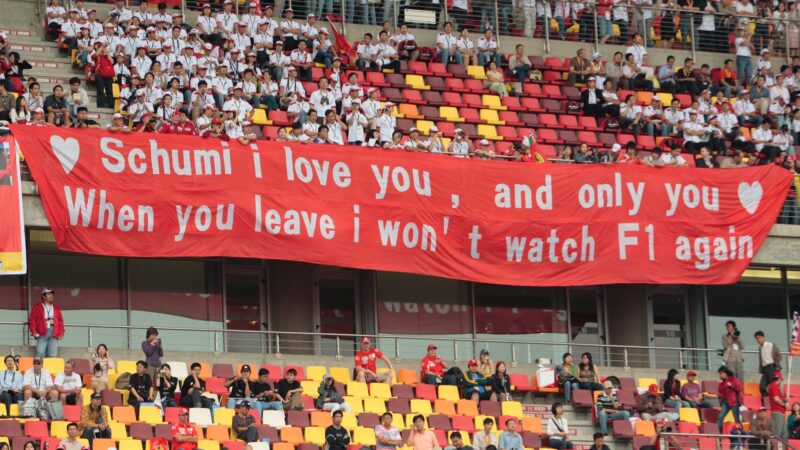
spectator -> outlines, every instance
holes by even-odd
[[[531,68],[530,63],[524,53],[524,46],[521,44],[517,44],[515,48],[515,53],[509,56],[509,69],[512,77],[514,77],[517,81],[513,84],[514,88],[514,92],[518,95],[522,95],[523,91],[523,85],[529,76]]]
[[[676,85],[675,82],[675,77],[676,73],[674,65],[675,61],[675,56],[669,55],[666,60],[666,64],[660,67],[657,76],[660,83],[660,87],[662,91],[674,94]]]
[[[763,331],[757,331],[754,335],[759,347],[759,371],[762,375],[760,382],[760,389],[762,396],[768,396],[768,386],[772,381],[774,373],[781,371],[781,356],[779,348],[772,343],[766,340]]]
[[[152,379],[147,372],[148,364],[144,361],[139,360],[136,364],[136,373],[131,375],[130,380],[130,394],[128,400],[128,404],[134,406],[138,415],[138,413],[140,404],[144,402],[151,402],[154,398],[154,392]]]
[[[484,81],[488,89],[496,93],[501,99],[508,95],[505,83],[505,75],[498,67],[494,61],[490,61],[484,66],[487,79]]]
[[[58,353],[58,341],[62,339],[65,333],[63,318],[60,307],[54,303],[55,290],[43,287],[40,297],[42,301],[33,306],[28,321],[30,332],[37,341],[36,354],[37,358],[52,357],[57,357]]]
[[[616,91],[613,87],[614,82],[608,79],[606,79],[604,83],[604,88],[602,92],[603,102],[603,113],[612,118],[619,118],[620,116],[621,103]]]
[[[604,113],[603,108],[604,99],[602,91],[597,88],[596,77],[589,77],[587,81],[587,88],[581,92],[580,102],[581,102],[584,115],[595,116],[593,117],[602,118]]]
[[[608,434],[608,424],[609,420],[623,420],[627,421],[630,417],[629,411],[625,410],[614,392],[614,387],[612,381],[606,380],[603,385],[603,392],[597,398],[597,417],[601,432],[604,435]]]
[[[412,420],[413,425],[405,444],[409,446],[414,450],[432,450],[439,447],[439,445],[434,434],[431,430],[425,428],[425,417],[419,414],[414,416]]]
[[[23,380],[23,402],[31,398],[38,399],[46,398],[49,400],[58,400],[58,393],[54,388],[53,379],[50,373],[42,367],[42,359],[38,357],[34,357],[33,362],[33,367],[24,373]]]
[[[491,28],[486,28],[483,35],[477,42],[478,65],[485,66],[490,61],[494,61],[498,67],[501,63],[501,59],[498,50],[498,44],[494,36]]]
[[[610,450],[608,446],[604,444],[604,433],[598,432],[593,434],[593,446],[588,450]]]
[[[67,98],[67,104],[69,109],[69,113],[72,121],[77,116],[79,107],[86,107],[88,104],[88,95],[85,89],[81,88],[80,78],[74,77],[69,80],[70,88],[70,92]]]
[[[649,105],[644,109],[643,114],[644,120],[646,124],[647,134],[653,136],[657,133],[661,136],[668,136],[669,132],[669,127],[663,123],[663,118],[665,110],[663,109],[660,97],[654,96],[650,105]]]
[[[458,50],[456,37],[452,35],[453,28],[453,24],[448,21],[443,25],[443,32],[439,33],[436,41],[437,51],[440,60],[447,66],[452,58],[454,63],[460,65],[463,63],[462,55]]]
[[[734,44],[736,48],[736,55],[737,77],[743,87],[747,87],[751,72],[752,56],[753,52],[755,52],[755,47],[752,42],[752,35],[747,31],[745,27],[740,27],[737,32],[737,37],[735,40]]]
[[[57,448],[63,448],[63,450],[80,450],[84,447],[82,443],[78,440],[79,432],[78,425],[73,422],[68,423],[66,428],[67,434],[67,438],[61,440]]]
[[[261,417],[264,410],[277,410],[279,411],[283,409],[282,403],[279,399],[278,395],[273,390],[269,380],[269,371],[265,368],[260,368],[258,374],[259,377],[257,381],[253,383],[252,392],[253,396],[255,399],[255,407],[258,412],[259,417]]]
[[[524,446],[522,436],[517,431],[517,420],[513,418],[508,418],[506,421],[506,430],[500,433],[498,446],[498,450],[524,450]],[[487,449],[491,447],[491,444]]]
[[[291,368],[286,371],[286,377],[278,381],[275,390],[277,392],[279,400],[282,402],[284,410],[302,410],[304,407],[301,397],[303,390],[299,382],[295,378],[298,372],[293,368]]]
[[[738,379],[744,379],[743,358],[743,352],[745,348],[744,342],[741,338],[741,333],[738,329],[735,321],[730,320],[726,322],[726,334],[722,336],[723,358],[725,366],[729,368]]]
[[[580,83],[585,83],[590,73],[590,63],[586,56],[586,50],[582,48],[577,50],[576,56],[570,59],[569,74],[569,81],[571,84]],[[558,2],[557,4],[557,10],[558,8]]]
[[[177,377],[172,376],[170,364],[161,364],[160,370],[155,379],[155,388],[160,398],[163,407],[178,407],[174,399],[174,395],[179,383]]]
[[[109,414],[107,409],[102,407],[102,393],[96,392],[91,395],[90,404],[82,406],[79,427],[80,435],[85,439],[89,440],[90,448],[95,438],[102,438],[107,439],[111,438],[110,419]]]
[[[559,384],[563,387],[565,395],[565,401],[570,404],[571,401],[572,390],[578,389],[579,384],[578,375],[578,368],[573,363],[573,355],[570,353],[564,353],[562,357],[562,364],[556,367],[556,372]],[[565,153],[560,156],[561,159],[570,160],[574,157]]]
[[[189,422],[189,409],[184,407],[178,408],[178,413],[179,423],[172,425],[171,436],[172,434],[172,450],[196,450],[197,448],[198,438],[199,434],[195,426]]]
[[[784,442],[788,438],[788,429],[785,422],[786,400],[781,392],[780,384],[782,379],[782,374],[777,371],[773,373],[772,381],[769,385],[768,390],[768,398],[767,402],[772,422],[772,435]]]
[[[190,365],[190,374],[184,380],[181,387],[181,396],[180,405],[185,407],[194,408],[210,408],[213,403],[213,400],[202,395],[205,390],[205,381],[200,377],[201,367],[200,363],[195,362]]]
[[[375,381],[384,382],[388,380],[392,380],[394,369],[390,359],[378,349],[371,346],[371,340],[367,337],[361,338],[361,349],[355,354],[355,369],[357,381],[370,383]],[[377,359],[383,360],[388,367],[389,371],[382,373],[377,373]]]
[[[404,444],[400,431],[392,425],[393,418],[393,414],[387,411],[382,414],[381,419],[381,423],[375,427],[376,443],[376,450],[395,450]]]
[[[800,403],[794,402],[792,405],[790,414],[787,421],[789,438],[792,439],[797,439],[800,435]]]
[[[55,389],[58,391],[60,400],[64,405],[83,405],[81,390],[83,386],[81,376],[75,373],[72,360],[64,363],[64,370],[56,375],[54,382]]]
[[[487,447],[492,446],[498,446],[498,436],[493,432],[494,424],[494,419],[487,417],[483,421],[483,429],[476,432],[473,438],[473,445],[476,450],[487,450]]]
[[[326,374],[318,389],[319,396],[316,401],[317,408],[322,410],[334,412],[340,409],[346,412],[350,412],[352,411],[350,407],[343,399],[341,395],[336,388],[335,381],[332,376]]]
[[[10,113],[10,122],[15,123],[24,124],[31,121],[32,117],[31,111],[28,108],[28,101],[23,95],[17,98],[15,107]]]
[[[474,450],[472,446],[465,445],[460,432],[456,431],[450,432],[450,439],[451,445],[446,447],[445,450]]]
[[[550,438],[549,445],[556,449],[570,449],[574,448],[573,444],[570,440],[570,434],[567,419],[563,415],[563,407],[561,403],[557,402],[552,405],[551,410],[552,414],[547,423],[547,433]]]
[[[719,164],[715,157],[712,156],[709,148],[705,145],[700,147],[699,153],[699,157],[695,160],[697,168],[720,168]]]
[[[762,407],[758,411],[755,416],[750,422],[750,434],[754,437],[749,439],[748,449],[765,449],[769,448],[768,441],[775,436],[772,431],[773,427],[772,419],[770,417],[766,408]],[[783,422],[781,419],[781,426]]]
[[[427,353],[421,362],[421,379],[423,383],[436,385],[442,383],[445,369],[447,368],[447,363],[437,355],[437,346],[433,344],[429,344],[427,347]]]
[[[742,384],[732,371],[725,366],[721,366],[718,370],[720,381],[718,389],[718,396],[720,400],[721,410],[717,422],[718,427],[721,431],[723,422],[729,411],[732,412],[735,423],[741,426],[742,422],[740,416],[741,399],[743,394]]]
[[[100,124],[96,121],[88,118],[88,111],[87,107],[83,106],[79,106],[77,109],[77,115],[75,119],[70,126],[72,128],[100,128]]]
[[[578,366],[578,373],[579,389],[602,390],[603,386],[599,382],[601,378],[597,367],[593,363],[592,356],[590,352],[586,352],[581,355],[581,362]]]
[[[677,378],[678,370],[674,369],[669,369],[666,380],[664,381],[662,397],[665,405],[679,411],[681,407],[689,407],[689,404],[681,399],[680,393],[681,389],[681,381]]]
[[[12,404],[17,404],[22,400],[23,380],[23,375],[17,371],[16,361],[13,355],[9,355],[4,358],[6,369],[1,373],[3,378],[0,381],[0,401],[6,405],[6,413],[9,415]]]
[[[232,429],[235,434],[236,432],[237,439],[243,440],[245,443],[249,443],[258,441],[258,433],[254,417],[250,415],[251,406],[249,401],[245,400],[238,404],[239,409],[232,419]]]
[[[464,397],[467,399],[471,399],[476,402],[483,400],[491,400],[495,401],[496,397],[493,392],[489,392],[486,388],[488,381],[479,370],[478,361],[473,359],[468,362],[468,370],[464,377]]]
[[[481,349],[479,354],[479,358],[478,363],[479,371],[483,376],[487,378],[493,374],[495,370],[495,366],[493,362],[490,357],[489,349]]]
[[[5,122],[10,122],[10,116],[11,112],[14,108],[15,104],[15,97],[7,91],[6,85],[0,82],[0,121]]]
[[[491,386],[493,393],[498,401],[511,401],[511,387],[510,380],[505,363],[502,361],[498,361],[495,366],[495,372],[489,378],[489,386]]]
[[[240,370],[240,374],[225,381],[225,387],[229,389],[230,393],[227,404],[228,409],[232,409],[243,400],[248,399],[252,397],[253,384],[250,380],[251,369],[249,365],[243,364]]]
[[[662,398],[658,392],[658,386],[655,384],[651,384],[647,392],[640,394],[637,399],[636,409],[640,414],[641,418],[645,420],[678,420],[678,414],[667,412],[664,408]]]
[[[328,426],[325,431],[326,450],[346,450],[350,442],[350,436],[348,431],[342,426],[343,412],[340,408],[332,412],[332,425]]]
[[[146,331],[146,340],[141,343],[141,347],[144,353],[148,369],[147,372],[150,375],[151,379],[154,379],[159,369],[163,355],[163,349],[162,342],[159,336],[157,328],[149,327]]]
[[[681,388],[680,398],[692,408],[707,408],[713,406],[710,402],[704,399],[702,390],[700,385],[697,381],[697,374],[693,370],[689,370],[686,375],[687,377],[687,381]]]

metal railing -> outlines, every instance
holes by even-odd
[[[708,434],[695,434],[666,432],[662,432],[659,436],[660,444],[659,448],[663,450],[677,450],[689,448],[699,450],[721,450],[727,448],[757,448],[765,450],[797,450],[796,446],[791,445],[786,441],[775,438],[763,439],[746,433],[742,435]],[[714,446],[705,446],[699,443],[699,438],[709,439],[708,438],[714,439]]]

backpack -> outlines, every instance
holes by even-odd
[[[607,131],[618,132],[620,129],[620,124],[619,120],[612,118],[605,118],[607,119],[603,119],[603,124],[602,126],[606,132]]]
[[[582,106],[580,102],[572,100],[567,102],[566,111],[567,113],[572,114],[578,114],[582,112]]]
[[[130,381],[131,373],[125,372],[118,376],[117,381],[116,379],[115,389],[124,390],[130,390]]]
[[[442,384],[449,385],[459,386],[463,385],[464,381],[464,375],[461,369],[457,367],[452,367],[443,374],[442,380]]]

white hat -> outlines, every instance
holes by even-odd
[[[328,30],[325,28],[323,27],[318,30],[319,35],[320,34],[322,34],[329,35]]]
[[[771,52],[770,49],[766,48],[763,48],[760,52],[761,55],[763,55],[767,53],[770,53]]]
[[[124,119],[124,116],[121,114],[117,113],[112,116],[112,119]]]
[[[486,146],[490,145],[489,141],[487,139],[483,139],[479,142],[481,146],[482,145]]]
[[[208,43],[204,44],[204,49],[207,50],[211,50],[213,49],[213,45],[211,43]]]
[[[614,143],[611,149],[612,152],[617,153],[621,150],[621,145],[618,143]]]
[[[465,132],[460,128],[456,128],[454,131],[455,134],[461,133]]]
[[[595,60],[600,58],[603,56],[598,52],[594,52],[592,56],[592,60]]]
[[[141,96],[145,96],[146,94],[146,90],[144,89],[139,89],[136,91],[136,95],[137,97]]]
[[[33,110],[33,113],[40,114],[44,114],[44,110],[40,107]]]
[[[417,132],[418,131],[416,127],[412,127],[409,129],[409,133],[413,132]]]
[[[438,132],[439,130],[437,126],[435,125],[434,125],[429,128],[429,131],[434,132]]]

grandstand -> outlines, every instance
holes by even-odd
[[[551,403],[564,397],[557,387],[539,387],[536,373],[540,366],[554,367],[564,352],[593,352],[603,375],[620,378],[619,400],[628,408],[653,383],[661,387],[668,368],[699,371],[702,390],[712,401],[717,395],[718,342],[727,319],[735,318],[747,339],[744,387],[745,422],[762,406],[753,333],[761,328],[784,352],[790,335],[789,318],[800,306],[797,204],[792,198],[741,283],[729,286],[670,286],[614,285],[573,288],[521,288],[386,272],[348,269],[296,262],[214,258],[177,260],[103,257],[65,253],[57,249],[32,179],[24,185],[29,276],[0,277],[0,351],[21,355],[19,369],[32,368],[32,342],[24,324],[42,286],[54,287],[68,327],[59,358],[46,358],[43,366],[55,375],[70,358],[88,386],[91,378],[89,358],[98,344],[106,343],[117,364],[110,383],[122,372],[133,372],[142,354],[138,348],[148,326],[158,326],[174,376],[184,379],[192,362],[200,362],[209,393],[219,395],[223,407],[228,394],[223,384],[245,364],[269,369],[272,383],[290,368],[297,368],[303,389],[304,411],[253,411],[260,438],[267,438],[273,450],[320,450],[331,414],[315,409],[314,398],[323,374],[331,373],[353,411],[344,413],[343,425],[351,434],[352,448],[376,445],[374,428],[383,412],[391,412],[405,439],[413,416],[421,413],[443,449],[452,430],[462,431],[468,446],[486,416],[495,419],[498,433],[506,428],[507,417],[519,419],[525,449],[549,449],[546,432]],[[442,132],[442,148],[448,148],[460,128],[476,147],[486,138],[485,154],[468,156],[529,161],[512,148],[535,135],[534,152],[553,163],[576,163],[578,158],[565,156],[564,148],[587,144],[613,163],[615,144],[634,143],[642,162],[656,150],[681,142],[683,135],[661,136],[641,130],[609,128],[605,119],[582,113],[581,94],[586,85],[570,76],[571,59],[580,45],[607,61],[629,45],[620,20],[608,25],[611,36],[585,34],[586,16],[562,27],[556,11],[550,28],[540,26],[527,37],[522,16],[507,14],[513,24],[499,38],[505,89],[517,95],[501,95],[489,85],[483,65],[399,60],[397,71],[343,69],[343,80],[355,73],[364,92],[377,88],[377,101],[396,103],[394,117],[404,143],[415,128],[423,137]],[[89,67],[81,70],[63,40],[46,37],[46,5],[22,0],[4,0],[0,24],[11,47],[32,65],[25,77],[35,77],[45,95],[77,76],[88,93],[88,119],[107,127],[115,113],[125,113],[122,128],[135,122],[120,100],[126,83],[113,83],[114,108],[97,108],[96,77]],[[453,387],[420,384],[418,362],[430,342],[438,344],[442,357],[461,367],[487,347],[495,361],[506,360],[514,387],[512,402],[468,401]],[[682,408],[676,423],[614,421],[606,442],[611,448],[636,450],[650,444],[665,430],[688,434],[670,448],[730,448],[733,424],[731,415],[717,428],[718,400],[709,408]],[[102,390],[102,401],[112,419],[110,439],[95,439],[90,450],[150,450],[153,438],[171,438],[171,425],[178,421],[177,409],[144,406],[137,412],[127,404],[129,390]],[[672,48],[662,48],[668,38],[663,20],[647,32],[649,64],[657,72],[671,54],[680,64],[689,57],[718,71],[735,55],[735,32],[701,35],[700,23],[688,18],[688,29],[679,25]],[[64,419],[50,422],[19,417],[19,410],[0,407],[0,440],[19,450],[31,439],[52,450],[66,435],[67,422],[80,420],[79,406],[65,406]],[[390,384],[353,382],[352,357],[359,336],[371,335],[398,369]],[[244,445],[229,428],[233,410],[191,408],[190,421],[201,428],[200,450],[242,450]],[[261,102],[241,131],[260,140],[283,141],[298,117],[287,105],[273,109]],[[596,392],[577,390],[566,410],[576,448],[589,448],[596,428]],[[642,110],[658,99],[666,108],[676,99],[681,110],[693,107],[698,95],[666,91],[655,77],[652,90],[634,84],[615,92],[621,100],[631,95]],[[787,33],[763,41],[776,50],[772,70],[793,61],[797,50]],[[364,25],[360,11],[345,12],[346,37],[357,47],[366,32],[376,34],[380,25]],[[516,87],[507,61],[521,43],[533,77]],[[739,164],[730,135],[713,157],[717,164]],[[301,85],[310,97],[327,69],[317,62]],[[412,28],[420,46],[435,47],[439,31]],[[167,12],[185,11],[184,22],[195,25],[200,5],[183,2]],[[115,5],[86,2],[103,21]],[[759,127],[748,121],[739,129],[748,141]],[[477,29],[483,21],[476,17],[453,17]],[[748,152],[745,165],[766,162],[755,152]],[[782,166],[795,171],[795,159],[778,155]],[[800,384],[790,385],[791,403],[800,395]],[[502,18],[506,1],[496,3]],[[794,155],[796,141],[785,143]],[[723,103],[715,97],[709,107]],[[242,14],[245,3],[234,6]]]

